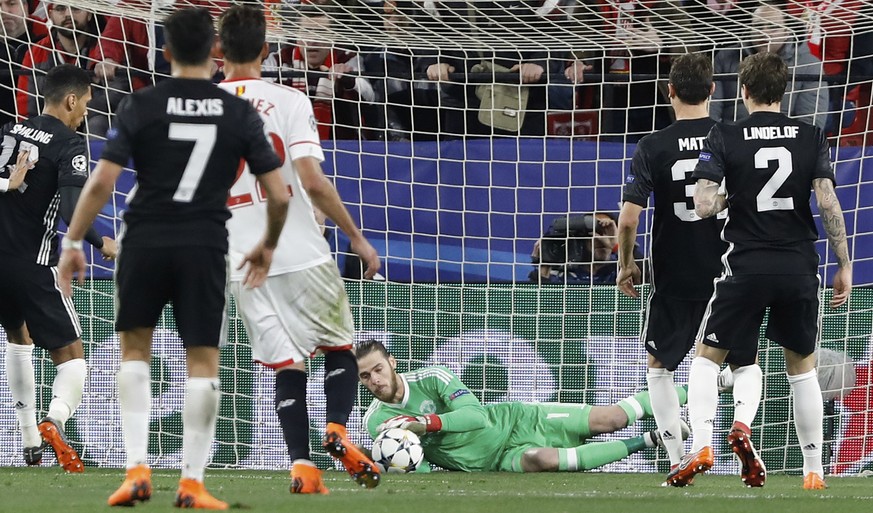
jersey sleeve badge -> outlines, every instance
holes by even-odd
[[[71,160],[71,165],[73,169],[73,174],[80,176],[87,176],[87,169],[88,165],[87,158],[83,155],[77,155]]]

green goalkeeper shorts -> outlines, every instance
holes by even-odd
[[[492,470],[503,471],[522,472],[521,459],[525,451],[535,448],[572,448],[583,444],[585,440],[592,436],[589,425],[590,405],[579,404],[542,403],[538,404],[509,403],[502,413],[503,419],[492,418],[493,423],[499,422],[503,425],[514,426],[501,455],[497,458],[496,465]]]

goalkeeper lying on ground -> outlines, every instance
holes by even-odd
[[[648,392],[641,392],[610,406],[548,403],[534,404],[511,402],[483,405],[455,374],[445,367],[432,366],[401,374],[396,372],[396,361],[378,340],[366,340],[356,347],[360,381],[375,397],[364,417],[364,424],[373,439],[384,429],[397,426],[410,430],[421,436],[425,459],[448,470],[471,471],[503,471],[526,472],[589,470],[624,458],[631,454],[658,444],[657,430],[630,439],[586,444],[585,440],[597,435],[617,431],[652,415]],[[686,389],[677,386],[681,405],[686,403]]]

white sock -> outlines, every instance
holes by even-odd
[[[148,452],[149,427],[151,404],[151,387],[150,368],[147,362],[139,360],[129,360],[121,363],[117,376],[119,400],[122,422],[122,430],[127,460],[126,465],[128,469],[138,465],[148,464]]]
[[[684,453],[684,448],[681,433],[679,399],[673,382],[673,372],[662,368],[649,368],[646,376],[652,410],[665,448],[670,460],[671,465],[678,464]]]
[[[718,364],[704,357],[695,357],[692,361],[689,372],[688,408],[693,440],[691,452],[696,452],[704,447],[712,445],[713,425],[718,403],[717,379],[720,369]]]
[[[803,455],[803,472],[804,476],[814,471],[824,478],[822,459],[823,431],[823,399],[815,368],[807,373],[787,377],[793,393],[793,405],[794,419],[797,435]]]
[[[220,401],[219,378],[188,378],[186,386],[186,395],[183,413],[183,444],[182,477],[203,481],[206,466],[210,456],[209,454],[214,437],[216,420]]]
[[[751,365],[745,366],[733,370],[733,394],[735,411],[734,416],[734,420],[742,423],[751,428],[760,404],[762,390],[763,374],[760,366],[756,364]]]
[[[22,435],[23,447],[38,447],[42,442],[37,426],[36,413],[35,378],[32,356],[34,346],[7,343],[5,365],[7,378]]]
[[[57,421],[63,426],[81,403],[87,372],[87,365],[85,359],[73,359],[57,366],[57,374],[54,380],[52,390],[53,396],[49,407],[48,416]]]

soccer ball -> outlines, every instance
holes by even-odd
[[[419,437],[411,431],[399,428],[391,428],[380,433],[373,443],[372,454],[373,459],[383,472],[394,473],[406,473],[415,471],[423,459],[423,451]]]

